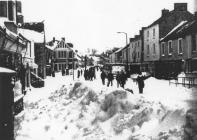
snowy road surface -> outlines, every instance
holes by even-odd
[[[182,127],[185,121],[185,112],[196,104],[196,89],[189,89],[179,86],[169,85],[168,81],[158,80],[152,77],[145,81],[144,95],[139,95],[137,85],[129,78],[125,87],[133,90],[134,94],[127,92],[121,88],[116,88],[116,81],[112,87],[103,86],[100,79],[100,74],[98,71],[97,75],[97,79],[93,81],[84,81],[83,78],[72,80],[72,76],[62,76],[56,73],[56,77],[47,77],[45,87],[40,89],[31,88],[33,89],[26,95],[24,100],[26,109],[15,118],[15,134],[16,140],[62,140],[66,139],[71,140],[95,140],[134,140],[132,139],[141,140],[150,140],[154,138],[160,140],[165,139],[172,139],[181,140],[183,135]]]

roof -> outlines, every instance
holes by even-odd
[[[45,42],[44,41],[44,35],[45,34],[34,31],[26,29],[22,29],[20,28],[19,27],[18,32],[27,39],[31,41],[33,41],[37,43]]]
[[[2,67],[0,67],[0,73],[16,73],[16,72],[10,69]]]
[[[121,48],[114,52],[115,53],[116,53],[120,52],[123,48],[122,46]]]
[[[147,27],[148,28],[157,24],[161,24],[159,23],[163,22],[163,20],[164,20],[168,17],[173,16],[171,15],[178,13],[176,12],[180,12],[180,11],[177,11],[173,10],[171,11],[167,14],[166,14],[163,16],[162,16],[156,20]],[[192,14],[190,12],[186,11],[181,11],[181,15],[182,14],[186,14],[189,13]]]
[[[189,22],[183,21],[181,22],[168,33],[165,37],[160,40],[160,41],[164,41],[171,40],[181,37],[185,36],[183,35],[191,34],[193,32],[197,32],[197,20],[194,20]]]
[[[188,21],[181,21],[178,25],[173,28],[166,36],[160,39],[160,41],[163,41],[169,38],[174,35],[177,30]]]

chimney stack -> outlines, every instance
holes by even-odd
[[[167,9],[163,9],[162,12],[162,16],[166,16],[169,12],[169,10]]]
[[[187,11],[187,3],[174,3],[174,10],[177,11]]]
[[[193,0],[194,2],[194,13],[197,12],[197,0]]]

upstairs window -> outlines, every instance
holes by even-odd
[[[168,44],[168,54],[171,55],[172,55],[172,41],[169,41]]]
[[[150,51],[149,45],[147,45],[147,55],[149,55]]]
[[[0,17],[7,17],[7,1],[0,1]]]
[[[155,37],[155,27],[153,30],[153,40]]]
[[[147,31],[147,38],[149,38],[149,31]]]
[[[182,39],[178,39],[178,53],[181,54],[183,53],[183,48]]]
[[[166,43],[162,42],[161,47],[161,53],[163,57],[165,54],[165,44]]]
[[[71,50],[69,53],[69,58],[73,58],[73,52]]]
[[[154,43],[153,46],[153,54],[156,54],[156,47]]]

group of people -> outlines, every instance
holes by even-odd
[[[85,70],[84,72],[84,76],[85,80],[87,80],[94,81],[92,80],[97,78],[96,77],[95,67],[90,67],[90,68]]]
[[[145,80],[152,76],[152,74],[151,74],[147,76],[142,75],[142,72],[139,72],[137,78],[134,80],[138,83],[139,93],[141,94],[143,93],[144,85],[145,87],[144,80]],[[128,77],[126,73],[123,71],[119,72],[118,72],[115,79],[116,79],[117,83],[117,87],[119,87],[119,86],[123,88],[124,88],[125,85]],[[108,81],[107,84],[108,88],[110,84],[112,87],[113,85],[114,76],[111,71],[109,72],[108,73],[103,70],[102,69],[101,76],[102,84],[105,85],[105,79],[109,80]]]
[[[102,70],[101,75],[102,84],[105,85],[105,79],[109,80],[108,81],[107,84],[108,88],[110,84],[112,87],[113,85],[114,76],[111,71],[107,73],[108,72],[103,71]],[[121,73],[118,72],[117,76],[116,74],[117,87],[119,87],[119,85],[124,88],[125,82],[126,84],[127,77],[126,73],[122,71],[121,72]]]

